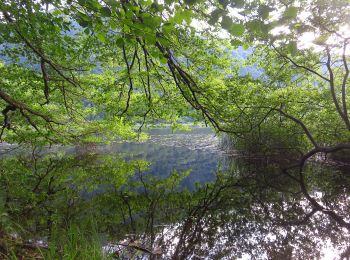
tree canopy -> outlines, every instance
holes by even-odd
[[[350,9],[348,0],[324,1],[240,1],[113,1],[84,0],[74,1],[1,1],[0,36],[2,62],[1,69],[0,101],[3,108],[1,118],[2,122],[1,139],[11,143],[23,143],[34,142],[43,144],[81,142],[96,142],[139,137],[143,127],[162,124],[170,124],[174,127],[179,127],[185,118],[211,125],[215,130],[229,134],[237,146],[243,142],[246,147],[248,139],[266,146],[277,146],[292,140],[296,151],[305,155],[300,162],[319,152],[331,152],[348,148],[350,125],[348,113],[348,97],[349,70],[348,65],[349,17]],[[247,51],[244,58],[232,54],[242,46]],[[259,75],[254,75],[251,70],[256,70]]]

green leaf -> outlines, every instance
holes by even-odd
[[[235,8],[243,8],[244,6],[244,0],[232,0],[231,2],[231,6]]]
[[[254,32],[259,32],[261,29],[261,22],[257,20],[253,20],[255,21],[251,21],[247,23],[247,28],[250,28],[248,29]]]
[[[150,28],[145,26],[144,24],[137,24],[135,23],[131,29],[132,29],[132,33],[136,36],[144,36],[145,34],[146,33],[150,31]]]
[[[159,37],[157,39],[163,46],[168,47],[170,46],[170,42],[166,39]]]
[[[314,40],[313,43],[317,45],[325,45],[327,40],[328,40],[329,36],[330,35],[324,34],[326,35],[321,35]]]
[[[124,39],[122,38],[118,38],[116,41],[116,45],[121,48],[124,46]]]
[[[166,59],[168,58],[162,57],[161,56],[160,61],[162,64],[167,64],[168,60]]]
[[[104,33],[97,33],[96,36],[100,42],[101,41],[103,43],[107,42],[106,41],[106,38]]]
[[[210,13],[210,20],[209,18],[208,22],[210,25],[215,25],[218,21],[221,16],[225,14],[225,11],[221,9],[216,9]]]
[[[87,15],[85,13],[79,12],[77,14],[77,21],[79,24],[81,26],[85,28],[86,27],[88,27],[91,22],[91,18]]]
[[[232,26],[231,26],[229,31],[231,35],[238,36],[242,36],[245,30],[245,29],[244,25],[240,24],[232,24]]]
[[[161,22],[162,22],[162,18],[158,16],[152,16],[149,14],[144,14],[142,15],[143,23],[145,24],[153,29],[160,26]]]
[[[152,45],[154,45],[156,42],[156,35],[152,34],[145,34],[145,38],[146,42]]]
[[[183,13],[184,20],[185,20],[187,24],[190,24],[192,19],[192,11],[188,10],[184,10]]]
[[[196,0],[184,0],[184,1],[187,5],[192,6],[194,3],[195,5]]]
[[[191,21],[192,17],[192,12],[189,10],[178,10],[175,15],[174,17],[174,21],[179,24],[183,23],[181,22],[185,20],[188,25]]]
[[[85,0],[78,0],[79,5],[84,6],[85,5],[87,1]]]
[[[169,34],[176,28],[172,25],[174,24],[169,23],[165,23],[162,27],[162,32],[165,34]]]
[[[152,49],[150,52],[150,54],[152,57],[157,59],[163,57],[160,52],[156,49]]]
[[[108,0],[108,4],[112,7],[114,7],[114,8],[118,6],[118,2],[120,1],[114,0]]]
[[[219,0],[219,2],[225,9],[229,3],[229,0]]]
[[[84,20],[78,20],[78,24],[82,27],[84,28],[88,27],[89,24],[90,23]]]
[[[110,20],[110,26],[112,30],[116,30],[118,26],[117,22],[114,20]]]
[[[266,20],[269,17],[270,7],[269,7],[265,5],[261,5],[258,10],[258,12],[262,19]]]
[[[111,15],[111,10],[107,7],[102,7],[100,11],[102,16],[105,17],[110,17]]]
[[[98,10],[102,8],[102,5],[97,1],[96,0],[94,1],[90,0],[92,1],[88,1],[90,8],[94,10]]]
[[[130,27],[126,24],[124,24],[123,29],[124,27],[124,32],[127,33],[131,32],[130,31]]]
[[[228,16],[223,16],[222,19],[221,24],[222,28],[228,30],[226,31],[230,31],[231,27],[232,27],[233,23],[232,19]]]
[[[290,6],[292,7],[288,7],[285,11],[283,15],[283,17],[291,19],[295,19],[297,16],[298,12],[298,8],[296,7]]]
[[[131,9],[137,13],[135,14],[138,14],[140,10],[140,7],[138,6],[132,6]]]
[[[236,47],[241,46],[244,44],[239,40],[235,39],[233,40],[231,40],[231,45]]]
[[[153,1],[151,0],[144,0],[139,2],[142,3],[140,4],[147,6],[148,6],[152,5]]]
[[[290,41],[287,47],[289,53],[293,56],[295,56],[296,55],[298,50],[297,46],[297,42],[295,41]]]

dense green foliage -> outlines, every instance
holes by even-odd
[[[265,146],[279,146],[279,139],[287,138],[296,149],[303,152],[314,147],[319,152],[327,150],[330,146],[348,142],[350,126],[347,104],[348,98],[348,34],[349,1],[339,0],[330,3],[323,1],[223,1],[213,2],[199,1],[167,1],[163,3],[148,1],[109,1],[85,0],[76,1],[1,1],[1,30],[2,56],[4,61],[2,65],[1,94],[3,128],[1,138],[9,143],[28,142],[52,143],[109,141],[118,138],[136,138],[144,126],[165,123],[178,127],[186,116],[197,122],[204,121],[219,131],[233,135],[237,142],[250,139]],[[232,58],[232,51],[240,45],[250,49],[251,54],[243,59]],[[249,74],[243,76],[240,69],[248,65],[261,71],[259,78]],[[289,146],[282,139],[280,146]]]
[[[238,168],[219,176],[216,183],[201,187],[193,193],[177,188],[184,174],[174,172],[169,178],[142,178],[148,163],[144,161],[128,161],[115,155],[105,156],[98,154],[43,154],[33,151],[32,156],[4,157],[0,162],[1,197],[3,201],[0,218],[0,250],[8,255],[18,253],[16,247],[7,236],[14,230],[24,238],[48,236],[49,249],[44,252],[48,258],[102,257],[100,233],[116,234],[108,238],[119,241],[132,231],[135,240],[138,236],[154,249],[162,228],[155,225],[173,225],[179,242],[172,252],[183,260],[192,254],[207,255],[212,251],[219,258],[222,248],[215,243],[215,236],[222,227],[228,232],[225,248],[235,256],[259,246],[253,253],[270,252],[276,258],[291,256],[302,258],[290,248],[295,243],[305,247],[305,254],[319,256],[311,248],[317,243],[306,236],[296,242],[297,230],[288,229],[277,216],[286,214],[283,219],[302,227],[305,233],[318,232],[323,237],[338,228],[350,229],[347,219],[346,188],[335,179],[323,182],[323,176],[304,164],[312,157],[340,152],[343,159],[350,148],[349,81],[350,0],[224,0],[214,1],[192,0],[177,1],[127,0],[0,0],[0,143],[22,144],[28,147],[46,147],[57,144],[73,145],[106,143],[117,140],[147,139],[143,129],[155,126],[169,126],[173,129],[186,128],[184,122],[209,125],[235,149],[263,154],[281,155],[287,157],[269,165],[273,170],[268,177],[256,174],[263,166],[245,176]],[[267,186],[258,185],[267,179],[278,179],[272,184],[287,193],[283,201]],[[330,217],[319,227],[315,226],[316,212]],[[272,244],[262,238],[272,233],[277,237]],[[284,227],[294,237],[281,237]],[[318,190],[331,195],[316,199]],[[248,238],[259,233],[258,245]],[[202,236],[208,239],[197,249]],[[246,244],[235,250],[242,238]],[[277,167],[282,179],[273,175]],[[82,243],[86,244],[86,248],[73,249]],[[23,233],[14,225],[23,224]],[[311,227],[302,225],[312,219]],[[86,232],[85,226],[91,227],[92,232]],[[347,183],[347,178],[342,175],[341,180]]]

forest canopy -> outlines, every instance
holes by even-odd
[[[143,138],[142,128],[169,123],[173,128],[180,127],[184,121],[201,122],[209,125],[219,132],[226,133],[237,148],[249,149],[257,146],[291,148],[302,155],[301,163],[314,154],[321,152],[331,152],[349,148],[350,123],[348,114],[349,54],[348,45],[350,38],[350,5],[348,0],[318,1],[291,0],[251,1],[234,0],[204,1],[199,0],[171,1],[156,1],[74,0],[10,1],[1,1],[0,29],[1,59],[0,99],[2,128],[0,134],[1,140],[10,143],[34,143],[41,144],[95,142],[104,142],[116,139]]]

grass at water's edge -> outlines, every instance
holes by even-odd
[[[84,226],[72,225],[66,229],[58,228],[53,228],[50,238],[41,240],[31,241],[32,240],[26,241],[17,234],[5,234],[4,232],[0,232],[0,259],[66,259],[64,260],[89,259],[95,260],[102,259],[111,259],[113,258],[103,253],[101,237],[97,231],[96,227],[91,223]]]

